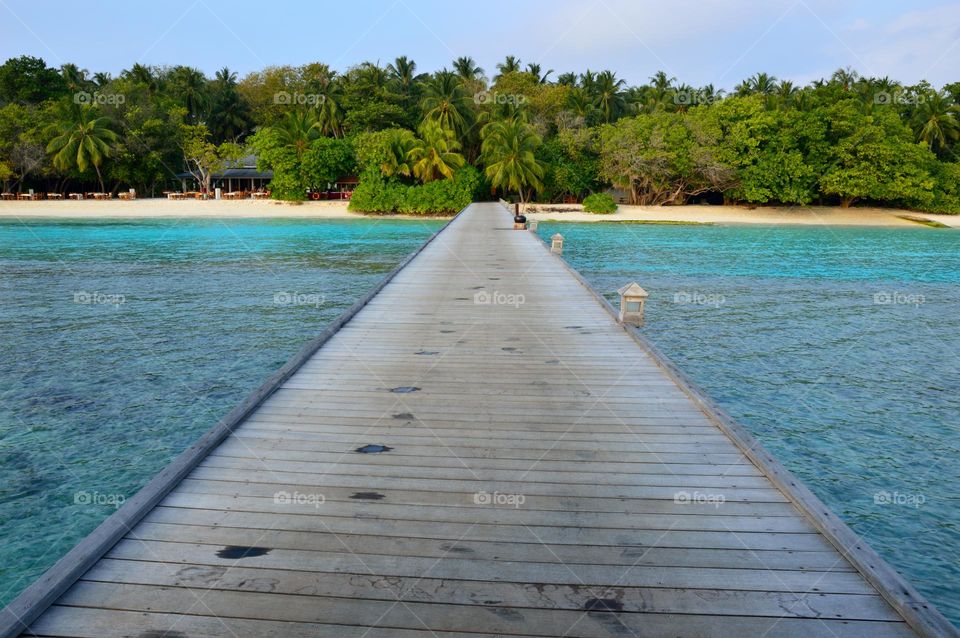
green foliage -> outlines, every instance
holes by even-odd
[[[660,111],[621,120],[614,124],[603,125],[600,135],[601,175],[628,191],[631,203],[646,205],[683,204],[688,197],[711,191],[722,191],[730,188],[735,182],[735,171],[724,159],[720,143],[721,131],[714,123],[696,114],[671,113]]]
[[[597,214],[611,214],[616,211],[617,205],[612,196],[607,193],[595,193],[585,198],[583,202],[583,207],[584,211]]]
[[[46,100],[58,98],[66,94],[68,90],[66,82],[57,70],[46,66],[43,59],[27,56],[21,56],[6,61],[0,68],[0,105],[11,103],[30,104],[37,104]]]
[[[435,180],[422,184],[408,185],[395,178],[385,178],[378,168],[368,168],[361,174],[360,183],[354,192],[349,205],[350,210],[365,212],[414,214],[449,214],[457,212],[471,203],[475,198],[481,183],[480,173],[471,166],[465,166],[455,172],[452,179]]]
[[[353,142],[348,139],[317,137],[303,144],[298,140],[292,140],[283,126],[265,127],[249,138],[250,147],[258,154],[259,168],[273,171],[274,175],[269,186],[272,198],[296,201],[305,199],[308,190],[323,190],[338,177],[352,173],[357,166]]]
[[[926,207],[933,203],[934,178],[928,169],[936,159],[925,145],[914,142],[911,131],[891,109],[881,109],[866,115],[852,100],[844,100],[826,108],[829,125],[826,155],[828,166],[820,180],[821,189],[824,194],[837,196],[845,207],[861,199],[892,203],[913,207]]]
[[[485,175],[493,187],[507,193],[516,192],[523,203],[526,192],[542,189],[544,167],[535,154],[542,141],[532,128],[519,118],[493,122],[485,126],[482,132],[482,160],[485,166]]]

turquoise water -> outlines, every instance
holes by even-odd
[[[442,225],[435,221],[359,220],[337,221],[164,219],[129,222],[0,221],[0,423],[0,605],[9,601],[261,382]]]
[[[538,230],[544,239],[559,231],[565,238],[564,257],[613,302],[616,289],[634,279],[650,292],[643,332],[742,424],[750,429],[777,457],[955,623],[960,624],[960,242],[960,231],[922,228],[748,227],[543,223]]]

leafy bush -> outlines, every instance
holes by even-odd
[[[349,207],[352,211],[369,212],[415,214],[448,214],[458,212],[472,202],[481,184],[479,172],[470,165],[456,171],[452,179],[444,179],[431,181],[424,184],[411,185],[405,184],[395,178],[385,178],[378,168],[369,167],[362,173],[359,184],[352,196]]]
[[[583,207],[584,211],[597,214],[611,214],[616,211],[617,205],[612,196],[607,193],[595,193],[585,198],[583,202]]]

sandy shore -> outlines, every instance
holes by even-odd
[[[114,217],[132,218],[145,217],[215,217],[234,218],[238,217],[261,218],[275,217],[280,218],[359,218],[363,215],[347,211],[347,201],[326,201],[297,204],[267,200],[218,201],[212,200],[205,201],[199,200],[169,201],[163,198],[128,201],[115,200],[101,201],[92,200],[74,201],[0,201],[0,217],[26,217],[89,218]]]
[[[936,215],[896,209],[820,207],[758,207],[753,209],[737,206],[688,206],[650,207],[621,205],[615,213],[608,215],[599,215],[583,212],[580,205],[547,204],[530,206],[527,213],[528,219],[580,222],[667,222],[737,224],[835,225],[860,226],[919,226],[917,222],[901,218],[905,216],[938,222],[953,227],[960,227],[960,216]]]
[[[597,215],[583,212],[580,205],[545,204],[529,206],[527,212],[529,219],[580,222],[678,222],[689,223],[886,226],[919,226],[917,222],[903,219],[902,216],[931,220],[953,227],[960,227],[960,216],[936,215],[894,209],[821,207],[785,208],[766,207],[712,206],[643,207],[622,205],[612,215]],[[346,201],[289,203],[266,200],[222,201],[174,201],[158,198],[132,201],[0,201],[0,218],[54,217],[59,218],[217,217],[280,218],[361,218],[365,215],[348,211]]]

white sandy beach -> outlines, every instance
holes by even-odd
[[[904,219],[900,216],[931,220],[953,227],[960,227],[960,215],[936,215],[896,209],[821,207],[761,207],[689,205],[685,206],[653,207],[620,205],[615,213],[607,215],[599,215],[583,212],[581,205],[549,204],[528,206],[527,213],[528,219],[579,222],[667,222],[739,224],[830,225],[861,226],[919,226],[917,222]]]
[[[579,222],[668,222],[736,224],[833,225],[862,226],[918,226],[917,222],[906,220],[899,216],[908,216],[936,221],[952,227],[960,227],[960,216],[936,215],[895,209],[820,207],[783,207],[701,206],[642,207],[622,205],[612,215],[597,215],[583,212],[581,205],[535,204],[527,207],[528,219]],[[128,201],[113,200],[55,201],[0,201],[0,218],[28,218],[32,217],[81,218],[212,217],[233,218],[360,218],[365,215],[348,211],[346,201],[290,203],[266,200],[225,201],[201,200],[171,201],[163,198]]]

